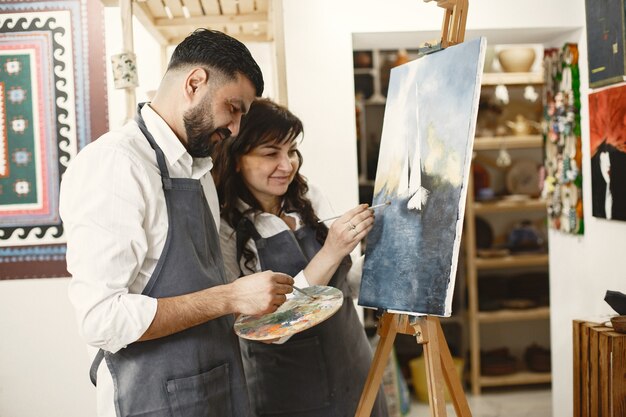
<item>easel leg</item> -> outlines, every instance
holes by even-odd
[[[382,379],[383,374],[397,333],[398,319],[396,315],[388,313],[384,313],[381,319],[378,332],[380,337],[368,375],[356,412],[355,417],[369,417],[375,401]]]
[[[441,364],[446,383],[452,400],[457,417],[471,417],[471,413],[460,379],[457,374],[453,360],[450,352],[447,343],[440,343],[440,350]],[[440,323],[438,319],[436,319],[436,328],[439,341],[445,341],[445,337]]]
[[[419,320],[424,324],[421,328],[421,336],[419,330],[417,336],[417,341],[423,345],[426,370],[426,375],[429,398],[430,412],[432,417],[447,417],[444,392],[444,387],[441,383],[443,377],[440,344],[436,323],[428,318]]]
[[[471,412],[459,377],[443,333],[439,319],[433,316],[427,316],[414,319],[409,326],[400,329],[398,333],[412,334],[416,336],[417,342],[423,346],[431,416],[436,417],[443,417],[447,416],[444,391],[442,381],[444,379],[450,393],[457,417],[471,417]]]

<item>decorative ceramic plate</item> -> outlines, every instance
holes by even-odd
[[[540,194],[539,183],[539,171],[537,163],[527,159],[523,159],[517,161],[511,166],[506,175],[506,187],[509,193],[514,194],[527,195],[534,196]]]
[[[234,325],[235,333],[240,337],[252,340],[270,340],[292,335],[317,325],[330,317],[339,310],[343,302],[344,297],[342,292],[337,288],[326,286],[312,286],[304,289],[313,299],[298,293],[283,304],[274,312],[264,315],[249,316],[245,315],[239,316]]]

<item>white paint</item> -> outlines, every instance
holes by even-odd
[[[418,0],[284,0],[289,100],[292,110],[303,119],[307,133],[303,145],[305,156],[304,170],[310,179],[323,187],[339,212],[357,203],[356,152],[352,68],[352,33],[438,31],[442,14],[434,4],[424,4]],[[66,293],[67,279],[0,281],[0,417],[89,417],[95,415],[95,396],[87,377],[87,354],[78,333]],[[623,249],[626,245],[626,223],[595,219],[591,215],[587,101],[583,96],[583,157],[586,233],[584,237],[573,237],[551,232],[550,241],[553,372],[553,417],[572,416],[572,360],[571,319],[612,312],[603,300],[605,290],[610,289],[626,292],[626,282],[623,276]],[[579,42],[583,91],[588,92],[584,28],[584,1],[568,0],[481,0],[470,3],[468,34],[512,34],[506,42],[516,42],[516,35],[525,42],[540,42],[550,35],[555,47],[567,40]],[[156,88],[160,76],[155,69],[160,67],[160,50],[155,41],[141,36],[139,26],[135,24],[140,83],[139,100],[144,91]],[[110,87],[109,92],[110,124],[117,127],[123,119],[122,97]],[[114,11],[106,20],[107,45],[121,45],[119,19]]]

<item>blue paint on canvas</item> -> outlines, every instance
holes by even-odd
[[[480,79],[484,57],[485,40],[481,37],[424,57],[392,69],[385,113],[373,204],[390,202],[389,206],[377,212],[375,224],[368,237],[359,301],[359,305],[397,311],[445,316],[450,315],[460,240],[480,89]]]

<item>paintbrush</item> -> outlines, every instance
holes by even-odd
[[[385,206],[386,206],[391,204],[391,201],[387,201],[387,202],[375,205],[368,208],[370,210],[371,210]],[[324,219],[318,220],[318,223],[326,222],[327,221],[336,219],[342,216],[343,215],[339,215],[331,217]]]
[[[312,296],[306,292],[302,289],[299,288],[295,286],[291,286],[293,287],[293,289],[309,298],[309,299],[314,300],[318,299],[317,298],[317,297]]]

